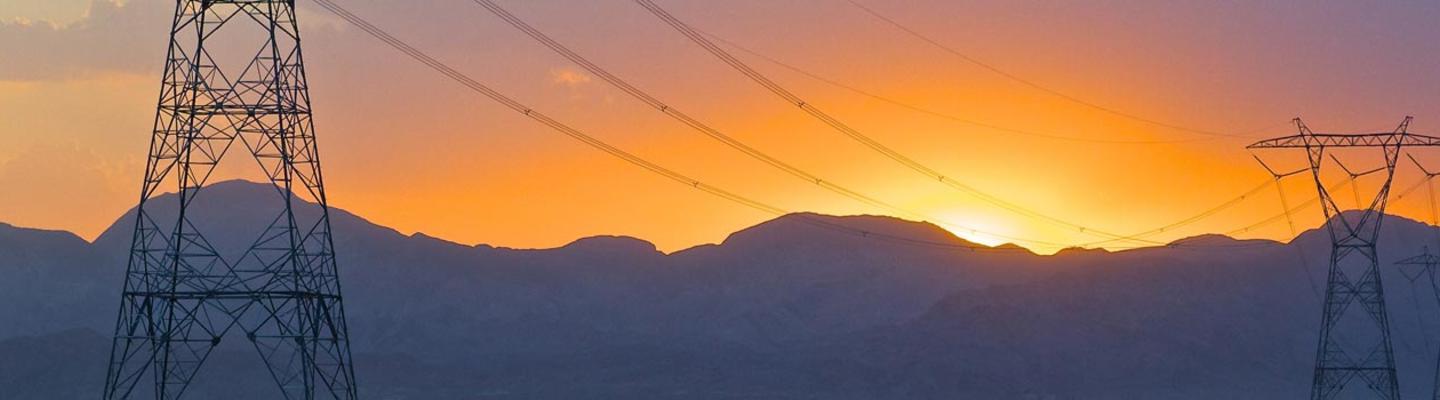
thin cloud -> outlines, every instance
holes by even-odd
[[[36,81],[72,79],[111,73],[145,73],[159,68],[155,65],[162,57],[163,46],[155,45],[153,40],[135,40],[139,38],[163,36],[170,12],[164,2],[152,1],[123,3],[104,0],[91,0],[89,9],[81,19],[67,24],[21,19],[0,22],[0,81]]]
[[[91,0],[87,11],[77,20],[64,23],[22,18],[0,21],[0,81],[46,81],[83,79],[114,74],[159,74],[164,56],[164,43],[175,4],[162,1],[129,1]],[[318,13],[303,7],[298,10],[306,29],[325,31],[342,31],[345,27],[342,21],[326,13]]]
[[[592,77],[584,72],[571,68],[551,68],[550,73],[551,83],[564,86],[573,87],[583,86],[592,82]]]

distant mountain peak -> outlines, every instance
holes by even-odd
[[[84,239],[73,233],[66,231],[20,227],[11,224],[0,222],[0,239],[24,236],[45,237],[43,238],[57,239],[75,242],[86,242]]]
[[[589,251],[622,252],[629,253],[661,253],[653,243],[635,237],[618,235],[598,235],[578,239],[561,247],[563,249]]]
[[[861,239],[862,234],[881,234],[915,240],[964,246],[983,246],[964,239],[933,223],[880,215],[856,215],[840,216],[806,212],[796,212],[770,219],[730,234],[723,243],[730,244],[752,240],[766,242],[785,242],[808,241],[817,236],[845,236]],[[276,194],[276,187],[268,182],[259,182],[242,179],[228,179],[207,184],[199,198],[200,202],[267,200]],[[587,249],[616,248],[648,252],[656,251],[654,244],[640,238],[613,236],[598,236],[578,239],[562,247]],[[128,241],[133,221],[133,209],[102,234],[97,241],[116,235],[111,240]],[[1169,245],[1186,245],[1245,242],[1246,241],[1217,234],[1204,234],[1172,241]],[[1422,228],[1430,224],[1401,216],[1384,214],[1384,224],[1413,225]],[[151,200],[163,206],[174,201],[174,194],[172,190]],[[1347,210],[1331,218],[1345,218],[1353,221],[1363,211]],[[1322,229],[1308,229],[1298,234],[1296,240],[1324,233]],[[418,233],[421,238],[454,243],[450,240]],[[1008,243],[994,247],[1023,249],[1023,247]],[[350,214],[361,222],[374,225],[362,217]],[[25,229],[0,223],[0,228]],[[1065,249],[1062,253],[1075,253],[1077,249]],[[302,193],[296,200],[308,201]],[[343,210],[335,209],[336,214],[347,214]],[[392,230],[376,224],[376,228]]]
[[[1030,251],[1026,248],[1013,243],[1003,243],[998,245],[994,246],[995,249],[1015,250],[1019,250]]]
[[[1167,245],[1172,246],[1201,245],[1208,246],[1224,245],[1247,244],[1279,244],[1279,242],[1263,239],[1239,239],[1221,234],[1201,234],[1172,241]]]
[[[1111,251],[1100,247],[1093,248],[1079,247],[1068,247],[1060,250],[1054,255],[1056,256],[1086,254],[1104,254],[1111,253]]]
[[[234,197],[270,196],[278,193],[279,187],[269,182],[260,182],[236,178],[209,183],[203,186],[199,192],[201,198],[212,196],[218,196],[227,198]],[[158,199],[173,198],[177,192],[173,187],[162,188],[162,194],[154,198]],[[298,194],[306,193],[304,186],[297,184],[293,191]],[[301,199],[307,201],[309,199]]]
[[[799,212],[784,215],[760,223],[733,233],[723,243],[729,244],[754,240],[790,242],[820,235],[843,235],[860,239],[860,235],[876,234],[930,242],[953,244],[959,246],[981,246],[960,238],[949,231],[929,222],[913,221],[891,216],[873,215],[860,215],[838,216],[806,212]]]
[[[273,187],[274,185],[267,182],[260,182],[239,178],[235,179],[231,179],[223,180],[211,183],[205,186],[205,188],[233,188],[242,187],[269,188]]]
[[[452,245],[464,247],[472,247],[467,245],[466,245],[442,238],[429,235],[423,232],[416,232],[408,236],[413,239],[415,239],[443,243],[448,245]]]

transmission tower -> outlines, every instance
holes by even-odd
[[[1412,284],[1421,277],[1428,277],[1432,286],[1432,289],[1437,290],[1437,299],[1440,299],[1440,286],[1437,286],[1436,275],[1436,270],[1440,265],[1440,256],[1433,255],[1426,247],[1422,252],[1422,254],[1395,262],[1402,268],[1402,274],[1411,280]],[[1436,370],[1432,382],[1432,393],[1431,398],[1434,400],[1440,400],[1440,359],[1437,359]],[[1403,270],[1406,266],[1418,268],[1414,272]]]
[[[1407,117],[1393,132],[1367,134],[1318,134],[1313,132],[1298,118],[1294,120],[1299,134],[1266,140],[1250,145],[1250,149],[1304,149],[1326,218],[1325,227],[1331,239],[1330,263],[1314,372],[1311,399],[1319,400],[1356,396],[1367,392],[1347,386],[1358,378],[1371,395],[1381,399],[1394,400],[1399,399],[1398,382],[1382,283],[1379,273],[1376,246],[1396,167],[1402,148],[1409,146],[1440,146],[1440,138],[1407,133],[1411,118]],[[1345,214],[1322,182],[1321,175],[1327,150],[1334,148],[1380,148],[1385,164],[1382,169],[1384,181],[1365,209]],[[1357,174],[1346,170],[1352,178]],[[1358,305],[1358,314],[1351,305]]]
[[[134,398],[179,399],[213,351],[232,331],[252,344],[285,399],[356,399],[357,395],[328,212],[314,132],[294,0],[177,0],[160,94],[104,392],[106,400]],[[222,158],[232,150],[249,152],[276,190],[269,203],[223,204],[227,209],[250,208],[276,217],[257,221],[260,234],[242,251],[222,253],[199,227],[206,226],[193,205]],[[161,188],[176,187],[173,208],[160,206]],[[234,237],[213,237],[224,242]]]

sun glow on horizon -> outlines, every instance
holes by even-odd
[[[858,143],[776,97],[676,35],[670,28],[624,7],[595,6],[601,18],[569,12],[571,4],[527,2],[520,14],[608,70],[730,137],[818,178],[807,183],[680,124],[496,21],[474,25],[471,5],[438,3],[419,8],[384,2],[356,6],[363,15],[397,15],[377,22],[485,83],[605,143],[715,187],[783,209],[836,215],[877,214],[927,221],[969,242],[991,246],[1011,243],[1045,255],[1076,244],[1119,249],[1154,246],[1209,232],[1244,238],[1288,239],[1293,236],[1279,193],[1288,196],[1296,231],[1319,225],[1313,182],[1300,175],[1196,221],[1188,219],[1256,186],[1268,177],[1243,148],[1250,138],[1215,138],[1124,117],[1029,87],[952,57],[880,24],[855,26],[863,12],[812,19],[813,6],[746,0],[725,8],[735,15],[715,18],[704,1],[682,6],[682,17],[799,70],[791,70],[748,55],[741,58],[812,105],[981,196],[939,182]],[[520,248],[550,248],[592,235],[635,235],[669,252],[722,240],[731,233],[773,217],[616,159],[478,96],[413,62],[373,62],[396,54],[323,10],[302,7],[315,117],[331,204],[402,232],[422,232],[451,241]],[[1267,137],[1294,133],[1284,122],[1301,113],[1317,131],[1389,130],[1397,111],[1418,110],[1414,133],[1432,132],[1440,118],[1423,112],[1437,90],[1400,90],[1424,81],[1415,61],[1378,55],[1416,47],[1408,42],[1339,42],[1309,69],[1295,71],[1292,60],[1308,55],[1292,44],[1315,33],[1302,26],[1263,38],[1294,11],[1318,11],[1319,21],[1344,12],[1231,5],[1200,14],[1185,29],[1107,13],[1105,7],[1054,7],[1011,20],[986,17],[1015,11],[1003,3],[967,7],[934,0],[884,8],[996,66],[1089,102],[1169,123]],[[0,60],[0,187],[0,222],[68,231],[93,239],[131,206],[143,176],[172,3],[108,0],[28,1],[0,6],[0,47],[33,56]],[[1388,212],[1430,219],[1432,208],[1407,160]],[[1366,82],[1385,98],[1335,97],[1313,81]],[[211,180],[256,179],[254,164],[227,158]],[[1394,72],[1381,81],[1350,72],[1342,61],[1360,56]],[[1240,24],[1217,34],[1248,40],[1195,40],[1191,34],[1216,22]],[[816,186],[822,180],[896,207],[875,206]],[[1002,32],[1010,40],[963,43],[977,32]],[[1344,207],[1356,203],[1348,187],[1336,196]],[[1347,163],[1361,170],[1376,165],[1372,158]],[[1074,35],[1054,36],[1058,25],[1073,30]],[[494,46],[475,46],[479,38],[495,38]],[[1257,19],[1233,21],[1242,10]],[[1152,57],[1161,48],[1174,57]],[[850,50],[878,56],[850,57]]]
[[[970,210],[952,210],[936,213],[935,217],[942,218],[938,221],[928,221],[964,240],[987,246],[997,246],[1009,243],[1031,247],[1026,243],[1016,243],[1013,224],[1002,216]]]

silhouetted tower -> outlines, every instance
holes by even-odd
[[[177,0],[158,106],[104,392],[104,399],[146,398],[179,399],[215,347],[230,333],[251,343],[286,399],[353,399],[357,397],[326,198],[321,173],[293,0]],[[204,217],[194,212],[197,196],[227,152],[247,151],[275,187],[275,197],[265,202],[220,205],[228,209],[249,209],[267,215],[256,224],[257,237],[223,254],[211,239],[230,242],[236,237],[206,237]],[[156,201],[162,191],[176,190],[175,203]],[[223,379],[230,371],[214,371]]]
[[[1376,246],[1396,167],[1402,148],[1409,146],[1440,146],[1440,138],[1407,133],[1411,118],[1407,117],[1393,132],[1366,134],[1315,134],[1298,117],[1295,121],[1299,134],[1266,140],[1247,146],[1252,149],[1297,148],[1305,150],[1327,222],[1325,226],[1332,243],[1326,293],[1313,379],[1312,400],[1334,399],[1344,394],[1354,395],[1358,385],[1347,386],[1358,378],[1370,394],[1382,399],[1395,400],[1399,398],[1398,384],[1389,324],[1379,270]],[[1385,165],[1382,169],[1384,180],[1366,208],[1345,214],[1322,182],[1322,170],[1328,148],[1380,148]],[[1346,171],[1352,179],[1357,174]]]
[[[1422,252],[1422,254],[1398,261],[1396,264],[1402,267],[1402,273],[1413,282],[1422,277],[1428,277],[1433,289],[1440,293],[1440,286],[1437,286],[1436,275],[1436,270],[1440,265],[1440,256],[1433,255],[1426,247]],[[1437,358],[1436,370],[1432,382],[1432,394],[1431,398],[1434,400],[1440,400],[1440,358]],[[1416,269],[1413,273],[1409,271],[1405,271],[1403,268],[1408,266]]]

